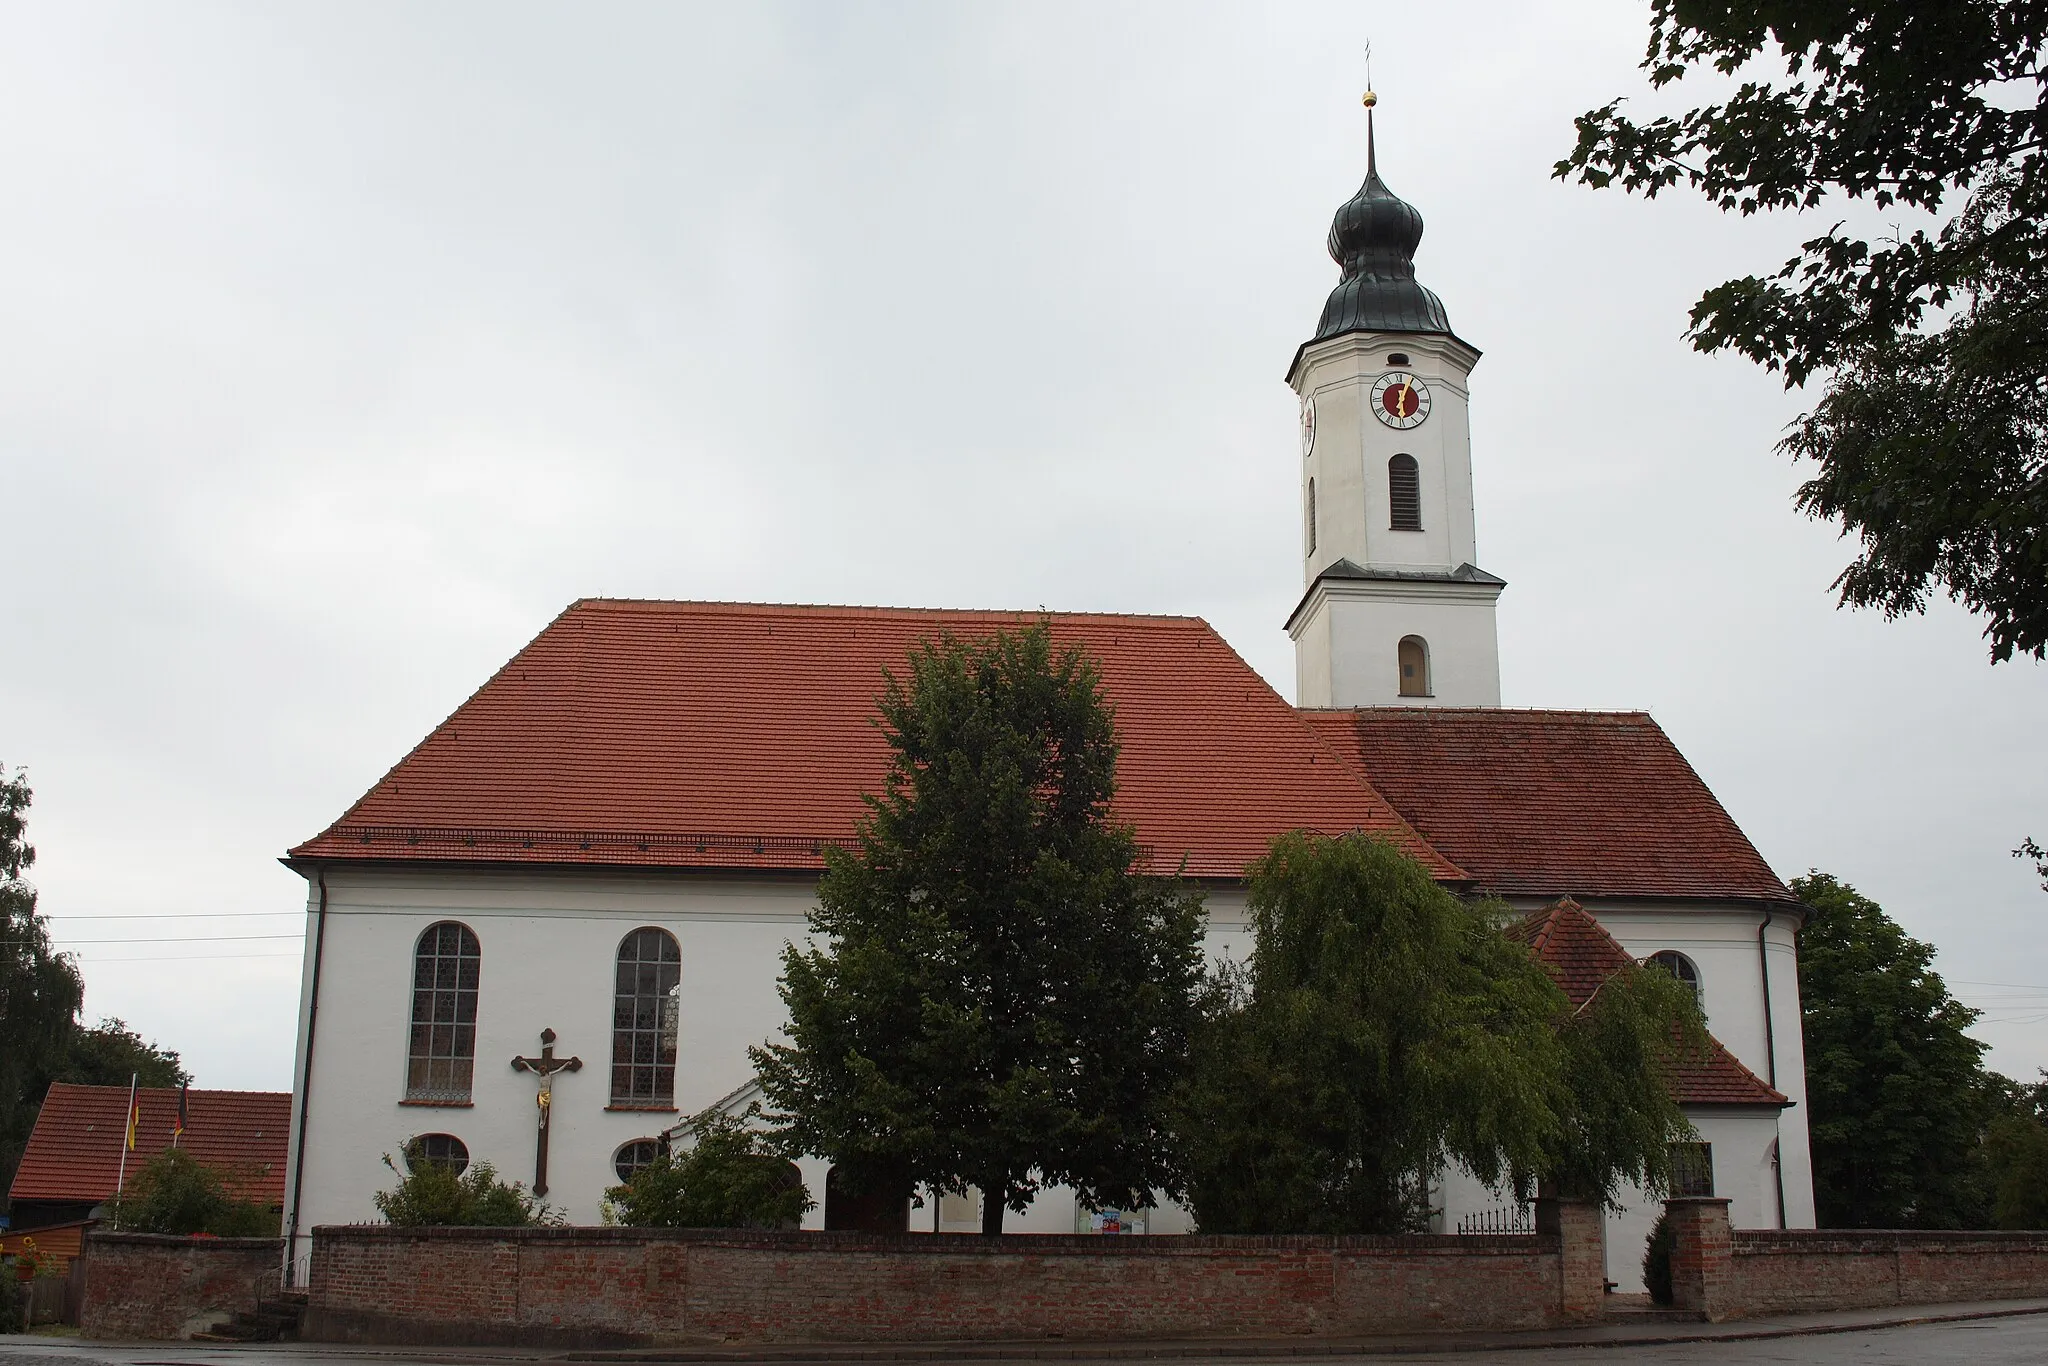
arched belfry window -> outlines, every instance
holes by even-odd
[[[1307,486],[1306,511],[1306,540],[1308,553],[1312,554],[1316,551],[1317,535],[1316,491],[1314,478],[1310,477]]]
[[[613,1105],[658,1108],[672,1108],[678,1043],[680,952],[675,936],[655,927],[632,930],[620,943],[616,963],[611,1099]]]
[[[1399,694],[1404,697],[1427,697],[1432,695],[1430,683],[1428,650],[1426,642],[1416,635],[1401,638],[1397,648],[1397,660],[1399,671]]]
[[[1406,454],[1396,454],[1389,460],[1388,471],[1391,530],[1418,531],[1423,530],[1420,513],[1419,468],[1414,456]]]
[[[407,1100],[463,1103],[471,1098],[480,971],[480,945],[474,932],[459,922],[442,922],[428,927],[416,941],[406,1092]]]

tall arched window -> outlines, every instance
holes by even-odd
[[[1432,695],[1430,683],[1428,651],[1426,642],[1418,636],[1407,636],[1398,641],[1397,658],[1399,670],[1399,695],[1406,697],[1427,697]]]
[[[613,1105],[672,1108],[678,1037],[680,954],[675,936],[656,927],[636,928],[621,941],[616,962],[611,1098]]]
[[[1653,953],[1646,962],[1667,972],[1692,989],[1696,996],[1701,992],[1700,976],[1697,967],[1687,956],[1672,950],[1666,950]]]
[[[442,922],[428,927],[416,942],[406,1093],[407,1100],[464,1103],[471,1099],[480,968],[480,945],[473,931],[459,922]]]
[[[1314,478],[1310,478],[1307,485],[1306,512],[1306,534],[1307,552],[1311,554],[1315,552],[1317,541],[1316,491]]]
[[[1388,471],[1391,530],[1418,531],[1423,530],[1420,515],[1419,470],[1415,458],[1407,454],[1396,454],[1389,460]]]

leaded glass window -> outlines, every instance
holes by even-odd
[[[615,1152],[613,1160],[614,1169],[620,1183],[630,1183],[637,1172],[655,1162],[660,1155],[661,1149],[659,1141],[651,1138],[635,1139],[623,1145]]]
[[[453,921],[428,926],[416,943],[406,1094],[408,1100],[466,1102],[471,1098],[480,967],[480,945],[469,927]]]
[[[417,1135],[404,1146],[404,1153],[409,1171],[416,1173],[428,1166],[436,1165],[446,1167],[452,1174],[461,1175],[469,1164],[469,1155],[465,1144],[456,1136],[443,1133]]]
[[[676,939],[666,931],[649,927],[630,932],[619,945],[616,967],[611,1101],[616,1105],[668,1108],[673,1105],[680,981],[680,953]]]

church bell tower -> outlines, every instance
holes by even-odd
[[[1327,247],[1343,271],[1312,338],[1299,347],[1287,377],[1301,400],[1303,597],[1286,624],[1297,654],[1297,701],[1304,708],[1394,705],[1499,706],[1500,694],[1495,604],[1506,582],[1477,568],[1468,411],[1468,378],[1481,353],[1454,334],[1440,299],[1416,280],[1413,255],[1423,233],[1422,215],[1387,189],[1377,170],[1372,120],[1376,96],[1367,92],[1367,176],[1357,193],[1337,209]]]

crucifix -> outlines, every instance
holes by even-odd
[[[579,1056],[559,1059],[554,1056],[555,1031],[544,1028],[540,1035],[542,1046],[539,1057],[515,1057],[512,1061],[513,1069],[537,1074],[539,1080],[535,1178],[533,1190],[537,1197],[545,1196],[548,1190],[547,1175],[552,1087],[555,1072],[580,1070],[582,1064]]]

